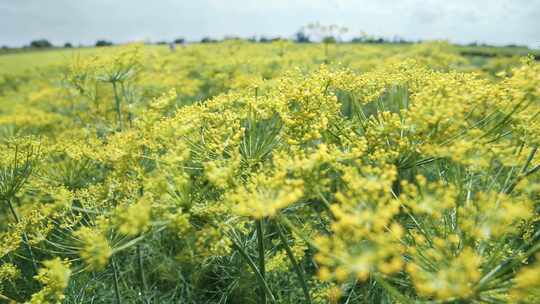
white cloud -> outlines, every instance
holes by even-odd
[[[411,39],[446,39],[459,42],[481,41],[500,44],[517,43],[540,47],[540,0],[400,0],[195,0],[164,0],[158,1],[136,0],[47,0],[0,0],[0,44],[20,45],[36,38],[47,38],[58,44],[66,41],[91,43],[100,38],[107,38],[116,41],[126,41],[136,39],[170,39],[181,36],[197,40],[204,36],[223,36],[228,34],[246,36],[258,34],[290,36],[301,26],[314,21],[344,25],[350,28],[352,33],[364,32],[389,37],[396,35]]]

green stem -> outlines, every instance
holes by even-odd
[[[233,247],[238,251],[248,264],[252,270],[256,275],[258,279],[262,289],[266,291],[266,293],[271,300],[275,303],[276,302],[275,298],[272,293],[264,278],[254,262],[249,256],[238,242],[234,237],[230,237],[233,243]]]
[[[527,169],[530,164],[532,161],[538,149],[538,147],[536,146],[534,146],[531,151],[523,167],[522,168],[521,173],[524,174],[527,172]]]
[[[527,170],[535,155],[539,147],[535,146],[534,146],[529,155],[519,174],[516,179],[509,187],[505,189],[504,193],[509,194],[510,194],[521,180],[526,177],[534,173],[538,170],[538,166],[528,171]]]
[[[532,246],[525,252],[521,255],[517,256],[517,255],[510,258],[504,261],[494,268],[489,272],[481,278],[477,285],[477,290],[481,290],[492,280],[497,277],[500,273],[504,273],[506,271],[510,268],[514,267],[520,263],[524,258],[528,258],[533,254],[540,250],[540,241],[538,243]],[[540,236],[540,230],[531,238],[534,240]],[[524,249],[526,245],[525,243],[518,248],[518,252]]]
[[[320,250],[319,246],[312,241],[305,233],[294,226],[291,222],[285,215],[282,215],[276,218],[282,224],[288,228],[289,228],[291,232],[295,234],[308,244],[313,248],[318,251]]]
[[[21,223],[20,222],[20,219],[10,199],[7,199],[6,201],[8,205],[14,219],[17,224]]]
[[[141,292],[143,296],[145,294],[147,289],[147,285],[145,275],[143,263],[142,252],[141,246],[139,243],[137,246],[138,263],[140,278],[142,285],[142,290]]]
[[[306,299],[306,303],[312,303],[304,271],[297,261],[292,251],[282,230],[282,226],[278,224],[278,231],[280,239],[285,248],[287,254],[293,266],[298,277],[298,279],[301,285]]]
[[[256,220],[256,231],[258,243],[258,256],[259,268],[261,275],[262,279],[265,280],[265,257],[264,240],[263,219],[260,219]],[[264,304],[266,303],[266,293],[262,289],[260,293],[261,295],[261,303]]]
[[[9,303],[16,303],[16,301],[0,293],[0,300],[3,300],[8,302]]]
[[[29,239],[27,233],[23,231],[22,233],[23,243],[24,243],[29,255],[32,262],[32,265],[34,270],[37,275],[38,272],[38,268],[36,260],[33,252],[29,243]],[[17,213],[10,199],[6,199],[6,201],[8,205],[14,219],[17,224],[21,223],[20,222],[20,218]]]
[[[115,293],[116,301],[117,304],[122,304],[119,289],[118,276],[118,272],[115,259],[113,257],[112,261],[112,265],[114,278],[114,289]]]
[[[528,176],[537,172],[538,171],[540,171],[540,164],[538,165],[537,165],[533,168],[525,173],[525,176]]]
[[[122,123],[121,104],[121,100],[117,90],[116,82],[114,80],[112,83],[115,101],[115,109],[117,117],[117,125],[119,130],[121,131],[123,128]]]
[[[377,283],[378,283],[388,292],[401,303],[409,304],[413,304],[414,302],[410,299],[404,295],[396,288],[390,284],[381,276],[377,274],[373,274],[373,277]]]
[[[329,62],[328,46],[328,43],[324,43],[325,57],[325,64],[328,64]]]

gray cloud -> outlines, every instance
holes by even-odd
[[[540,48],[540,0],[384,0],[176,0],[149,1],[145,0],[0,0],[0,44],[23,45],[36,38],[46,38],[57,44],[67,42],[88,44],[104,38],[120,42],[136,40],[152,40],[171,39],[182,36],[192,40],[207,36],[238,35],[242,36],[261,35],[291,36],[301,26],[311,22],[334,23],[347,26],[352,36],[362,31],[370,34],[391,37],[395,35],[410,39],[446,39],[457,42],[479,41],[497,44],[518,43]]]

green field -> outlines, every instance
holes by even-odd
[[[441,42],[410,44],[295,43],[285,40],[263,43],[229,40],[216,43],[194,43],[171,50],[166,46],[134,44],[102,48],[24,50],[0,55],[0,303],[202,303],[239,304],[304,303],[315,304],[392,303],[457,304],[540,303],[540,65],[537,52],[522,48],[463,47]]]

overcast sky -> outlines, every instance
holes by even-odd
[[[20,46],[38,38],[45,38],[56,44],[62,44],[66,42],[92,44],[98,39],[108,39],[116,42],[169,40],[179,37],[195,40],[205,36],[220,37],[226,35],[249,36],[258,35],[291,37],[301,26],[318,21],[324,24],[338,24],[350,28],[349,36],[364,32],[368,34],[391,38],[397,35],[409,39],[445,39],[454,42],[469,42],[476,41],[497,44],[524,44],[540,49],[540,0],[314,0],[0,0],[0,45]]]

